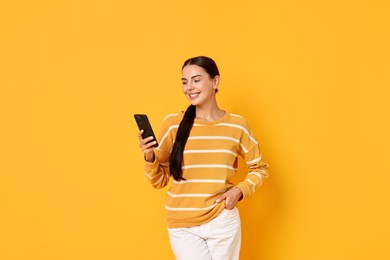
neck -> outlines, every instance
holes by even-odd
[[[198,106],[196,106],[196,119],[199,119],[205,121],[213,121],[217,120],[221,118],[225,115],[225,111],[221,110],[218,106],[216,102],[206,105]]]

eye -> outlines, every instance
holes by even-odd
[[[196,83],[200,82],[200,79],[195,79],[194,82]]]

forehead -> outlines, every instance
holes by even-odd
[[[202,67],[201,67],[197,65],[188,65],[184,67],[182,71],[182,75],[184,79],[189,79],[194,76],[199,75],[203,76],[208,74],[207,73]]]

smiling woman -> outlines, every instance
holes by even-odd
[[[252,194],[268,175],[268,164],[263,161],[258,143],[246,120],[242,117],[219,108],[216,97],[220,80],[220,75],[216,64],[211,58],[200,56],[186,60],[182,68],[182,89],[184,94],[191,103],[185,113],[170,114],[164,118],[159,137],[159,144],[157,148],[153,147],[152,137],[142,138],[142,131],[138,136],[145,160],[145,173],[152,186],[156,188],[162,188],[168,184],[171,176],[174,180],[167,194],[166,205],[166,215],[171,246],[177,259],[238,259],[241,245],[241,228],[240,217],[236,206],[238,202]],[[248,170],[246,178],[235,186],[229,181],[237,173],[238,155],[245,159]]]
[[[203,69],[197,65],[188,65],[183,68],[183,76],[182,80],[183,86],[183,91],[191,103],[191,104],[200,108],[206,109],[211,106],[216,105],[215,94],[218,89],[219,79],[219,75],[212,77]]]

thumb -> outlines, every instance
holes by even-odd
[[[217,199],[216,202],[219,203],[224,200],[226,199],[227,195],[225,192],[224,194]]]

